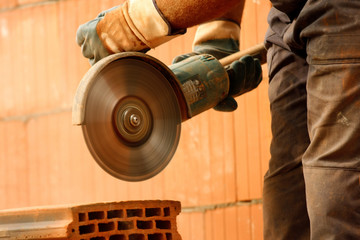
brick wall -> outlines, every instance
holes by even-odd
[[[261,200],[263,176],[267,168],[271,135],[266,73],[264,65],[264,80],[257,90],[237,98],[239,109],[233,113],[220,113],[210,110],[182,124],[180,143],[174,158],[163,172],[150,180],[139,183],[129,183],[117,180],[100,169],[90,155],[83,141],[81,128],[71,126],[71,105],[78,82],[89,68],[87,60],[83,58],[75,41],[76,30],[79,25],[96,16],[98,12],[118,4],[118,0],[0,0],[0,190],[0,209],[31,206],[85,202],[116,201],[150,199],[174,199],[182,202],[183,211],[178,218],[179,231],[184,239],[204,240],[231,239],[262,239],[262,207]],[[241,36],[241,48],[245,49],[261,42],[266,30],[266,15],[270,6],[267,0],[247,1],[243,20]],[[191,50],[191,44],[195,29],[191,28],[186,35],[149,52],[149,53],[169,65],[173,57]]]

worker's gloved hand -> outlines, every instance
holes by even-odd
[[[95,64],[96,62],[110,54],[108,50],[106,50],[98,36],[96,29],[98,22],[103,19],[106,13],[116,9],[118,6],[110,9],[102,12],[94,19],[80,26],[77,31],[76,40],[78,45],[81,46],[82,53],[84,57],[88,58],[91,65]]]
[[[228,97],[226,98],[216,106],[214,108],[215,110],[222,111],[232,111],[236,109],[237,105],[236,101],[233,97],[239,96],[254,89],[259,85],[262,80],[262,70],[260,60],[247,55],[238,60],[234,61],[230,65],[226,67],[230,82],[229,93]]]
[[[193,45],[193,52],[175,57],[173,63],[179,62],[191,56],[202,54],[208,54],[212,55],[218,59],[222,58],[239,51],[239,42],[240,28],[238,24],[227,20],[215,20],[198,26]],[[248,56],[232,63],[227,69],[230,80],[230,86],[229,95],[224,100],[214,107],[215,110],[227,112],[233,111],[237,109],[237,103],[234,97],[238,96],[255,88],[261,81],[262,77],[261,66],[259,61]]]
[[[140,51],[144,52],[152,48],[154,48],[168,41],[177,36],[176,34],[181,34],[185,33],[186,29],[175,31],[172,30],[168,22],[158,10],[156,5],[156,1],[150,0],[133,0],[126,1],[123,5],[110,9],[99,14],[98,17],[80,26],[77,32],[76,40],[79,46],[81,46],[83,55],[90,60],[92,65],[101,59],[111,54],[128,51]]]

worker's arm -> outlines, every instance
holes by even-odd
[[[170,23],[173,28],[182,29],[197,25],[218,18],[223,18],[230,19],[240,24],[245,0],[169,0],[156,0],[158,6],[160,10],[166,18]]]
[[[77,42],[82,48],[83,55],[90,59],[91,64],[110,54],[125,51],[146,51],[147,49],[154,48],[170,40],[179,34],[185,32],[186,28],[224,15],[231,9],[239,3],[239,0],[146,0],[129,0],[120,6],[101,13],[97,18],[79,27],[77,34]],[[234,20],[238,18],[237,16],[233,16]]]

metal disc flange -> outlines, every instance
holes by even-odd
[[[166,167],[175,152],[179,141],[181,124],[181,116],[177,98],[170,84],[160,71],[151,64],[148,59],[123,57],[109,63],[95,76],[95,80],[89,91],[86,102],[84,123],[82,129],[88,147],[95,160],[103,169],[115,177],[127,181],[141,181],[153,177]]]

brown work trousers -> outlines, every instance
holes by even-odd
[[[264,178],[263,200],[264,222],[264,239],[286,240],[302,239],[325,240],[340,239],[360,239],[360,70],[360,1],[343,1],[339,0],[313,1],[309,0],[295,21],[291,21],[285,14],[273,8],[269,15],[269,30],[265,39],[268,47],[269,95],[271,107],[273,139],[271,145],[271,158],[269,164],[269,169]]]

